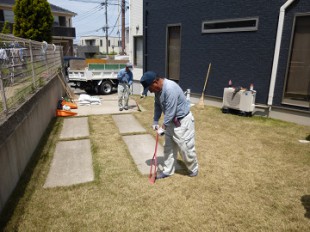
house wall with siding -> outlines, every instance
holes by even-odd
[[[272,1],[266,0],[254,1],[250,0],[240,1],[223,0],[219,1],[166,1],[160,0],[156,1],[144,1],[144,20],[146,51],[147,61],[144,68],[148,70],[153,70],[165,76],[166,52],[166,35],[167,25],[181,24],[181,47],[180,86],[184,89],[190,88],[193,93],[201,94],[203,87],[209,63],[213,63],[205,94],[216,97],[223,97],[223,88],[228,85],[229,80],[232,80],[234,86],[248,87],[252,82],[257,92],[256,102],[263,104],[267,103],[278,22],[280,7],[287,1]],[[293,19],[296,12],[310,12],[310,1],[300,0],[288,7],[286,14],[279,66],[276,84],[274,104],[279,106],[281,102],[292,29]],[[204,34],[201,31],[203,21],[243,18],[259,17],[258,31]]]
[[[133,55],[134,43],[134,39],[132,39],[136,36],[142,36],[143,34],[143,28],[142,9],[143,1],[141,0],[131,0],[130,3],[130,18],[129,37],[129,46],[127,54],[130,55],[131,59],[132,62],[133,60]]]
[[[130,3],[130,16],[129,21],[130,25],[129,30],[129,42],[127,52],[130,58],[130,62],[132,62],[135,66],[134,62],[134,52],[135,48],[134,41],[135,37],[139,37],[143,36],[143,0],[131,0]],[[140,80],[140,79],[143,74],[143,69],[140,67],[134,66],[133,72],[133,76],[134,80]],[[142,87],[141,90],[142,92]]]

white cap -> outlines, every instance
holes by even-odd
[[[126,62],[126,67],[131,68],[133,68],[132,64],[129,62],[127,64]]]

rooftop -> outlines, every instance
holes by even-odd
[[[77,14],[73,12],[60,7],[52,4],[50,4],[52,12],[58,12],[65,13],[73,15],[75,15]],[[15,0],[1,0],[0,5],[4,5],[13,6],[15,4]]]

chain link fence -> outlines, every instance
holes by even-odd
[[[0,33],[0,123],[10,115],[32,95],[40,88],[46,84],[56,74],[61,71],[63,56],[62,51],[62,47],[51,44],[24,39]]]

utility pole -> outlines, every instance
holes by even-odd
[[[125,0],[120,0],[119,0],[118,4],[114,3],[110,3],[110,5],[117,5],[121,7],[122,19],[121,25],[122,41],[122,51],[119,53],[125,54],[125,12],[126,8],[125,4]],[[109,30],[108,23],[108,0],[101,0],[100,2],[101,6],[105,5],[105,21],[106,25],[103,28],[104,32],[105,30],[106,44],[106,54],[108,55],[109,51],[108,28]],[[95,1],[85,0],[71,0],[69,1],[87,2],[91,3],[95,3]],[[121,1],[121,5],[120,3],[119,5],[119,1]],[[118,35],[120,36],[119,32]],[[98,1],[97,3],[99,3]]]
[[[108,22],[107,7],[107,0],[105,0],[105,19],[106,23],[105,27],[106,39],[106,54],[108,57],[109,51],[108,36]]]
[[[122,0],[121,8],[122,12],[122,53],[124,56],[125,52],[125,0]]]

